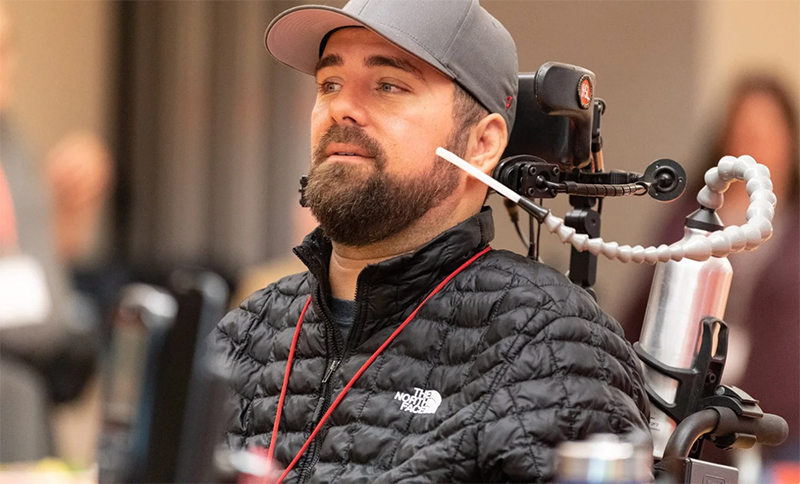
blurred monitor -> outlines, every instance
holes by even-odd
[[[222,436],[225,393],[218,378],[208,369],[213,367],[206,353],[205,338],[225,313],[229,290],[223,279],[213,273],[200,271],[176,271],[167,280],[168,289],[135,283],[124,289],[112,322],[111,345],[106,359],[103,425],[98,453],[100,482],[150,483],[161,482],[211,482],[214,477],[212,452]]]

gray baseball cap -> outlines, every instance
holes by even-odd
[[[428,63],[458,84],[477,99],[489,112],[497,113],[504,117],[510,134],[514,122],[517,105],[518,76],[516,46],[509,32],[475,0],[352,0],[341,9],[327,6],[308,5],[292,8],[279,15],[270,23],[265,34],[265,43],[268,50],[279,61],[302,72],[312,75],[324,47],[322,43],[331,31],[344,27],[365,27],[404,50]]]

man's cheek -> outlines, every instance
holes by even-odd
[[[383,133],[377,133],[375,137],[381,144],[387,153],[404,158],[415,159],[418,153],[423,151],[423,147],[432,143],[433,132],[428,129],[424,121],[420,121],[418,124],[394,123],[390,128]]]
[[[315,106],[312,112],[311,121],[311,141],[312,147],[316,146],[319,139],[326,131],[330,127],[331,123],[329,117],[325,115],[322,109]]]

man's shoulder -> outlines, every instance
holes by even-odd
[[[283,306],[288,305],[294,300],[300,297],[307,297],[310,293],[310,276],[308,271],[285,276],[277,280],[254,292],[240,303],[239,309],[248,313],[256,315],[261,315],[272,306]]]
[[[480,287],[490,287],[500,295],[496,314],[512,316],[525,315],[529,322],[540,329],[559,319],[561,325],[576,327],[586,332],[592,332],[594,328],[600,327],[622,338],[622,330],[618,323],[601,309],[593,297],[585,290],[571,281],[556,269],[518,254],[504,250],[493,250],[486,254],[475,272],[475,286]],[[531,331],[536,328],[527,327],[526,331]]]
[[[516,253],[505,250],[493,250],[487,254],[480,266],[477,277],[481,279],[496,278],[506,289],[538,296],[534,300],[543,300],[565,311],[574,310],[589,311],[593,316],[599,309],[594,299],[583,289],[571,281],[563,274],[548,265],[535,261]]]
[[[511,251],[499,249],[489,251],[480,263],[485,267],[507,272],[510,276],[514,276],[517,284],[542,285],[572,285],[568,278],[554,268]]]
[[[277,312],[286,312],[295,306],[296,301],[307,298],[311,290],[309,272],[304,272],[283,277],[254,292],[246,298],[234,309],[229,312],[217,325],[218,330],[229,335],[239,334],[242,339],[258,322],[269,319],[268,315],[273,315]]]

